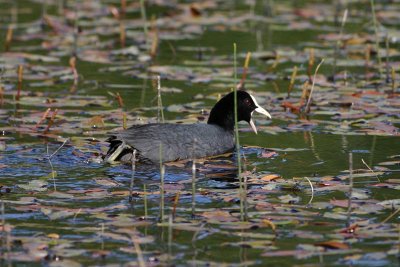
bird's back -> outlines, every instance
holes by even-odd
[[[215,125],[209,124],[156,124],[136,125],[124,131],[120,132],[115,135],[116,139],[137,150],[139,154],[139,158],[147,159],[155,163],[160,161],[160,154],[163,162],[194,158],[199,158],[217,155],[224,153],[233,149],[234,145],[233,133]]]

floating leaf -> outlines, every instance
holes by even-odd
[[[321,246],[328,249],[349,249],[349,245],[346,244],[338,241],[324,241],[326,242],[321,242],[313,244],[316,246]]]
[[[33,180],[28,183],[29,184],[21,185],[18,186],[28,191],[46,191],[47,189],[48,184],[46,181],[42,180]]]

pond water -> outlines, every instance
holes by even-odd
[[[102,265],[107,266],[189,265],[268,266],[348,265],[371,266],[396,266],[399,258],[399,188],[400,145],[398,128],[400,121],[399,79],[399,2],[352,1],[347,4],[340,1],[145,1],[144,10],[139,1],[126,1],[126,9],[122,8],[124,1],[0,1],[1,9],[0,72],[0,126],[1,258],[2,264],[66,266]],[[203,123],[215,102],[243,79],[245,87],[272,116],[272,121],[256,115],[257,135],[245,124],[240,123],[242,179],[238,178],[236,153],[196,161],[194,174],[191,161],[166,164],[165,175],[161,177],[160,166],[138,164],[133,174],[132,166],[102,163],[101,157],[107,150],[106,139],[109,133],[130,125],[161,121],[157,93],[157,76],[160,76],[163,114],[166,122]],[[249,68],[244,67],[247,52],[251,52]],[[18,66],[22,66],[22,81],[18,82]],[[310,110],[305,107],[311,93]],[[234,57],[234,43],[238,53]]]

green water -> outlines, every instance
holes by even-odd
[[[335,3],[323,1],[255,1],[254,8],[244,1],[207,2],[198,7],[201,17],[170,17],[176,14],[188,14],[190,1],[170,5],[147,2],[147,16],[166,19],[158,24],[160,39],[157,55],[152,61],[141,62],[137,56],[109,56],[109,63],[93,63],[83,56],[88,50],[105,51],[120,49],[118,31],[107,33],[109,29],[118,28],[118,23],[107,10],[120,5],[120,1],[81,1],[87,4],[79,9],[85,16],[78,22],[84,31],[78,40],[85,42],[88,35],[96,37],[96,41],[78,47],[77,69],[80,77],[76,94],[69,93],[73,81],[70,77],[64,80],[58,75],[40,79],[39,74],[52,74],[57,67],[69,73],[71,39],[64,40],[51,49],[42,48],[45,44],[65,35],[72,39],[71,31],[55,34],[49,25],[39,26],[44,4],[39,1],[2,1],[0,47],[4,47],[7,28],[12,22],[11,8],[17,8],[17,23],[10,51],[55,56],[59,62],[48,62],[20,59],[19,63],[25,65],[24,89],[21,104],[13,101],[17,85],[16,63],[2,53],[0,63],[5,70],[1,82],[5,87],[5,101],[0,112],[1,149],[0,154],[0,190],[5,209],[1,216],[11,230],[2,233],[1,264],[26,265],[74,265],[134,266],[142,264],[137,255],[143,256],[145,265],[214,266],[225,264],[235,266],[296,266],[325,265],[396,266],[398,262],[398,215],[379,225],[399,207],[398,203],[384,208],[376,203],[398,199],[398,164],[380,165],[386,161],[398,161],[400,145],[397,132],[374,132],[372,128],[357,126],[357,119],[378,120],[399,129],[398,105],[388,103],[399,96],[378,98],[394,109],[391,115],[378,112],[358,118],[343,119],[312,113],[330,108],[339,114],[357,110],[346,107],[315,105],[306,119],[316,124],[312,127],[299,126],[305,121],[302,115],[290,113],[282,108],[293,66],[300,67],[291,99],[300,99],[303,83],[307,78],[308,48],[315,48],[315,67],[323,57],[328,59],[319,72],[327,77],[332,73],[332,57],[335,41],[325,42],[318,35],[339,32],[333,21]],[[122,126],[122,112],[128,115],[128,125],[138,123],[140,119],[155,121],[157,117],[156,87],[152,84],[156,74],[147,71],[155,66],[170,66],[161,73],[161,87],[181,89],[179,93],[167,92],[162,94],[165,118],[169,121],[195,122],[202,115],[201,110],[209,111],[220,94],[228,93],[235,84],[233,78],[233,43],[237,43],[240,79],[246,52],[278,52],[282,59],[273,71],[267,71],[274,63],[274,59],[266,61],[255,56],[251,59],[246,85],[260,100],[260,104],[272,113],[273,121],[256,116],[259,134],[250,133],[248,125],[241,124],[240,139],[245,167],[255,178],[248,183],[248,222],[240,223],[237,173],[225,166],[235,166],[235,156],[225,157],[207,167],[199,164],[196,175],[195,216],[191,215],[192,203],[191,164],[181,167],[167,166],[165,180],[167,184],[165,210],[168,216],[176,205],[174,225],[159,222],[159,166],[136,166],[133,203],[128,202],[131,166],[105,164],[97,159],[106,151],[107,132]],[[346,189],[321,190],[323,182],[346,186],[350,181],[339,178],[346,173],[351,163],[354,170],[362,169],[368,174],[372,168],[377,174],[354,179],[354,190],[365,193],[364,198],[356,198],[351,223],[358,223],[362,229],[354,235],[340,233],[346,226],[347,207],[336,206],[334,200],[347,200]],[[337,68],[340,73],[347,72],[349,80],[338,79],[338,92],[334,92],[333,85],[317,85],[315,96],[317,105],[336,94],[349,95],[376,86],[364,78],[365,66],[343,66]],[[356,1],[348,5],[350,15],[344,34],[359,33],[373,35],[368,4],[364,1]],[[127,44],[139,47],[140,55],[149,54],[143,40],[139,3],[127,1]],[[44,132],[48,119],[36,130],[35,125],[48,107],[60,109],[48,136]],[[395,37],[400,22],[395,17],[381,22]],[[58,2],[45,1],[47,13],[60,18]],[[346,245],[346,249],[333,249],[314,244],[334,240]],[[376,10],[399,12],[399,3],[386,6],[378,2]],[[283,179],[269,183],[256,180],[268,174],[275,174]],[[375,45],[372,38],[356,49],[361,61],[366,47]],[[104,124],[94,128],[87,122],[95,116],[102,116]],[[28,40],[19,39],[35,30],[46,35]],[[348,64],[354,60],[345,48],[339,57]],[[369,71],[376,74],[377,59],[372,53]],[[111,93],[121,94],[125,107],[120,108]],[[65,138],[71,138],[51,159],[51,166],[47,157],[59,148]],[[396,63],[398,43],[392,42],[393,56],[389,59]],[[74,13],[74,1],[65,1],[70,16]],[[377,81],[379,92],[386,91],[391,85]],[[309,23],[309,27],[298,29],[289,23]],[[144,218],[145,211],[144,184],[147,194],[148,218]],[[273,16],[268,18],[267,3],[274,5]],[[288,203],[279,197],[286,195],[299,199]],[[51,85],[34,86],[34,82],[54,81]],[[293,251],[287,256],[267,254],[287,251]],[[265,152],[276,149],[276,156],[266,157]],[[388,181],[390,187],[373,186]],[[67,26],[72,27],[74,21],[68,20]],[[277,227],[274,232],[268,221]],[[295,16],[303,10],[305,16]],[[349,164],[349,152],[354,160]],[[313,185],[312,192],[306,177]],[[58,173],[53,179],[52,169]],[[211,214],[219,210],[223,215]]]

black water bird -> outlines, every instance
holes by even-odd
[[[186,124],[155,123],[140,125],[135,125],[127,129],[114,134],[106,140],[110,143],[109,149],[104,159],[107,162],[112,163],[116,161],[127,162],[131,161],[134,149],[136,152],[136,158],[138,162],[153,163],[159,163],[161,155],[161,162],[167,162],[187,159],[200,158],[219,155],[233,150],[235,146],[234,135],[234,127],[235,123],[234,114],[234,92],[231,92],[219,100],[211,110],[207,124],[202,123]],[[255,98],[245,91],[239,90],[237,93],[237,111],[238,121],[246,121],[251,127],[256,134],[257,132],[252,116],[255,111],[271,118],[270,114],[266,110],[259,106]]]

